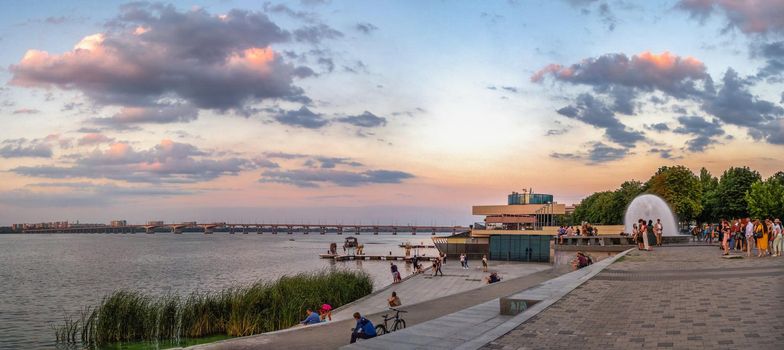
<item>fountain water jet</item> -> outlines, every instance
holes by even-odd
[[[624,231],[628,233],[633,232],[633,225],[640,219],[651,220],[655,223],[657,219],[661,219],[663,229],[662,236],[678,236],[677,221],[668,204],[661,198],[652,194],[643,194],[635,198],[628,206],[624,218]]]

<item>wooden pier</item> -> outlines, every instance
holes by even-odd
[[[373,260],[378,261],[401,261],[409,263],[413,260],[413,256],[387,255],[351,255],[329,254],[320,254],[321,259],[333,259],[336,261],[369,261]],[[418,256],[417,258],[421,261],[430,261],[431,259],[435,259],[435,256]]]

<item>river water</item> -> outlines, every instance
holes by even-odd
[[[338,262],[319,258],[318,254],[326,252],[329,243],[336,242],[340,248],[346,235],[326,234],[237,234],[217,233],[210,235],[195,233],[179,234],[157,233],[153,234],[14,234],[0,235],[0,349],[50,349],[55,347],[51,325],[60,321],[65,313],[74,314],[84,306],[97,304],[102,298],[116,289],[131,288],[151,294],[177,293],[186,294],[195,290],[212,291],[260,280],[273,280],[283,275],[316,271],[333,267],[365,270],[373,277],[375,290],[391,283],[388,263],[380,261],[363,261]],[[364,233],[357,238],[365,245],[365,253],[369,255],[393,254],[402,255],[404,250],[397,245],[406,242],[431,244],[430,235],[400,235]],[[400,265],[404,276],[410,274],[410,266]],[[424,249],[419,252],[434,255],[436,249]]]

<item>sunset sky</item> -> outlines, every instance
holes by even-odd
[[[61,220],[102,223],[112,219],[183,221],[377,223],[466,225],[472,222],[471,204],[505,204],[507,193],[527,188],[554,194],[557,202],[570,204],[598,190],[614,189],[627,179],[647,180],[659,166],[682,164],[696,171],[704,166],[717,175],[729,166],[750,166],[766,177],[784,168],[784,0],[693,0],[665,1],[598,0],[486,1],[370,1],[306,0],[283,2],[227,0],[150,3],[102,1],[0,1],[0,224]]]

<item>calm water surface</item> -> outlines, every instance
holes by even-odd
[[[0,235],[0,349],[21,349],[54,348],[54,334],[49,326],[62,319],[65,313],[73,314],[85,306],[97,304],[104,296],[119,288],[131,288],[152,294],[176,293],[185,294],[195,290],[212,291],[260,280],[273,280],[283,275],[339,267],[364,270],[371,274],[376,290],[391,283],[386,262],[337,262],[319,258],[318,254],[326,252],[330,242],[337,242],[340,247],[344,238],[333,233],[325,235],[283,234],[236,234],[216,233],[212,235],[189,233],[178,235],[157,233],[153,235],[141,234],[110,234]],[[429,235],[380,235],[364,234],[357,237],[365,246],[366,254],[403,254],[398,244],[405,242],[433,244]],[[422,250],[429,255],[436,253],[434,249]],[[405,276],[410,273],[407,266],[403,270]]]

